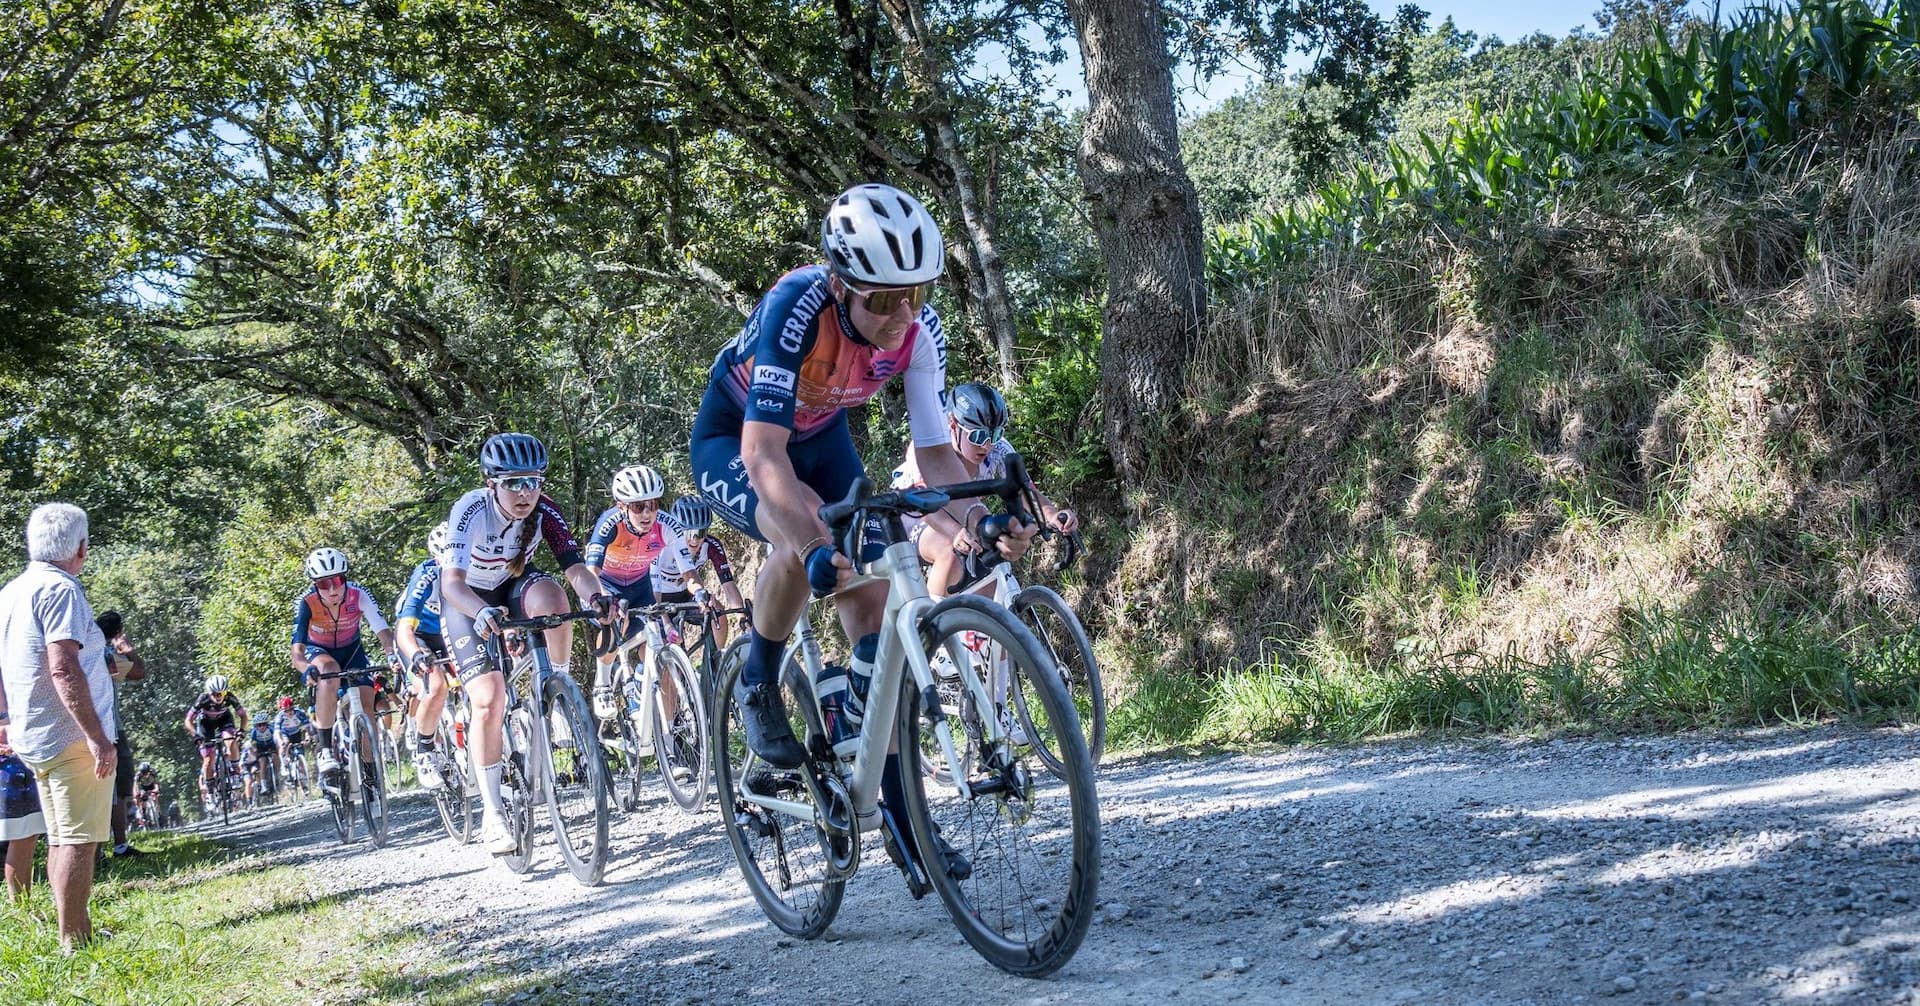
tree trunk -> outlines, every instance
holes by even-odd
[[[1017,332],[1003,264],[995,239],[991,210],[982,199],[953,121],[951,106],[944,97],[940,64],[927,45],[923,10],[918,0],[881,0],[903,50],[902,73],[916,104],[915,117],[930,135],[933,154],[943,168],[971,246],[969,288],[980,309],[977,313],[996,349],[1002,385],[1015,381],[1015,341]]]
[[[1078,168],[1107,269],[1107,300],[1103,310],[1102,387],[1109,445],[1123,479],[1144,477],[1152,445],[1171,426],[1179,407],[1186,372],[1206,316],[1203,226],[1196,192],[1186,172],[1180,149],[1171,68],[1159,4],[1148,0],[1069,0],[1068,6],[1081,49],[1089,103],[1088,117],[1078,152]]]

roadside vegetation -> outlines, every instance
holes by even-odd
[[[1656,24],[1643,40],[1615,47],[1549,93],[1463,108],[1442,130],[1399,143],[1273,213],[1218,231],[1210,262],[1231,300],[1205,338],[1189,393],[1196,435],[1158,459],[1167,491],[1130,486],[1138,526],[1104,544],[1115,561],[1088,593],[1106,604],[1108,657],[1134,675],[1114,722],[1121,741],[1344,739],[1410,730],[1659,729],[1853,718],[1920,719],[1920,518],[1914,409],[1920,402],[1920,7],[1817,0],[1797,7],[1747,10],[1722,24]]]
[[[272,866],[259,854],[243,854],[188,833],[147,832],[139,843],[149,854],[134,860],[113,860],[99,871],[92,903],[94,925],[115,935],[67,957],[60,953],[44,871],[44,846],[37,870],[40,880],[26,905],[0,905],[0,985],[7,1003],[161,1004],[246,1002],[470,1004],[523,988],[531,978],[491,967],[484,961],[459,961],[418,933],[348,896],[318,896],[304,867]]]

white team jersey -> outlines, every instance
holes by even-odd
[[[494,503],[491,489],[484,487],[468,492],[454,505],[449,516],[450,535],[445,558],[446,568],[465,570],[467,584],[478,591],[494,589],[521,572],[543,538],[563,569],[580,561],[581,548],[554,502],[543,494],[527,519],[509,520]]]
[[[1007,458],[1017,452],[1004,436],[993,444],[970,479],[974,480],[999,478],[1005,475]],[[924,480],[919,471],[916,446],[910,445],[902,462],[892,473],[891,488],[902,489],[925,485]]]

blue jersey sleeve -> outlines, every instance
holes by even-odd
[[[589,538],[584,554],[584,560],[587,565],[596,569],[604,565],[607,548],[615,539],[622,516],[619,506],[609,508],[600,515]]]
[[[396,621],[411,618],[415,620],[421,631],[438,632],[440,612],[437,602],[440,568],[435,560],[426,560],[417,566],[396,609]]]
[[[309,644],[308,631],[311,614],[311,609],[307,602],[308,598],[314,591],[310,588],[299,596],[294,605],[292,637],[291,642],[297,645],[305,645]]]
[[[831,299],[825,269],[796,270],[781,279],[762,299],[743,333],[752,349],[750,374],[745,375],[748,387],[743,419],[794,428],[795,407],[801,367],[806,355],[818,337],[820,315]]]

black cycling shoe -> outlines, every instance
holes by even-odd
[[[966,881],[971,875],[971,864],[959,851],[954,848],[936,831],[934,841],[939,854],[945,861],[946,867],[945,872],[954,881]]]
[[[800,767],[806,760],[806,753],[794,736],[788,720],[783,696],[776,684],[748,685],[743,679],[735,683],[734,696],[741,709],[747,745],[752,752],[776,769],[792,769]]]

